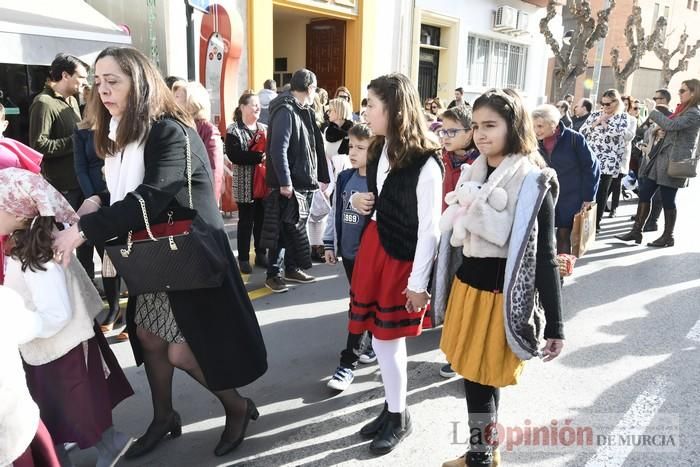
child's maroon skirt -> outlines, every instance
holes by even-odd
[[[369,330],[378,339],[387,340],[420,335],[424,326],[430,328],[429,317],[425,317],[427,308],[419,312],[408,312],[405,307],[407,298],[404,293],[413,265],[413,261],[403,261],[390,257],[382,246],[380,241],[376,221],[370,221],[362,236],[359,249],[356,257],[351,286],[351,305],[349,315],[349,332],[358,334]]]
[[[94,446],[100,439],[104,431],[112,425],[112,409],[120,402],[134,393],[116,358],[99,328],[95,325],[95,336],[87,341],[87,361],[82,345],[77,346],[58,359],[43,365],[35,366],[25,364],[25,371],[29,390],[40,410],[41,418],[56,444],[74,442],[82,449]],[[105,378],[105,365],[109,372],[109,377]]]

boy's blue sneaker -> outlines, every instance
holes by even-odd
[[[359,356],[359,362],[363,364],[365,364],[374,363],[377,359],[377,357],[373,349],[368,349],[368,350]]]
[[[343,391],[348,388],[354,379],[354,375],[351,369],[339,366],[327,384],[329,388],[339,391]]]

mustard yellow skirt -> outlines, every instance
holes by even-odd
[[[465,379],[485,385],[500,387],[516,384],[524,366],[524,362],[515,355],[507,344],[505,332],[503,310],[503,295],[474,288],[455,278],[450,293],[440,346],[454,370]]]

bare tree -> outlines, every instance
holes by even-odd
[[[663,44],[663,36],[666,24],[666,20],[663,16],[658,18],[653,31],[649,37],[646,37],[645,31],[642,25],[642,12],[637,0],[633,1],[632,13],[628,18],[625,27],[625,33],[626,43],[630,56],[624,65],[621,63],[619,47],[614,47],[611,51],[611,65],[617,89],[622,93],[626,92],[627,79],[639,68],[642,57],[656,46]]]
[[[607,36],[610,13],[614,8],[617,1],[611,0],[608,8],[598,11],[595,20],[589,0],[568,0],[567,7],[571,16],[575,21],[573,32],[570,36],[570,43],[559,44],[552,34],[549,23],[557,16],[558,0],[549,0],[546,11],[546,16],[539,22],[540,30],[554,55],[555,62],[554,66],[555,94],[553,101],[558,101],[567,93],[573,94],[577,77],[585,73],[588,68],[588,51],[593,48],[597,41]]]
[[[696,56],[697,51],[700,47],[700,39],[693,45],[687,45],[688,35],[685,28],[683,34],[680,36],[678,45],[673,51],[669,51],[663,42],[659,42],[653,48],[654,53],[662,61],[662,67],[661,86],[667,88],[672,78],[676,73],[687,70],[689,60]],[[675,67],[671,67],[671,61],[677,54],[681,54]]]

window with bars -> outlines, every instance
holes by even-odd
[[[467,56],[467,84],[471,86],[484,87],[510,88],[520,90],[525,88],[525,76],[528,48],[524,46],[470,35],[468,39]]]

